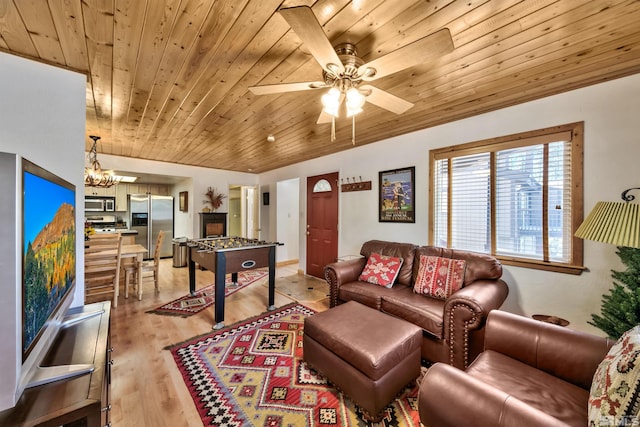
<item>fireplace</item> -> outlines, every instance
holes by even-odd
[[[220,213],[214,212],[210,213],[202,212],[199,213],[200,217],[200,237],[202,238],[210,236],[212,237],[217,236],[227,236],[227,213]]]

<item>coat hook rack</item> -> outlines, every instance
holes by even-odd
[[[362,177],[360,175],[357,180],[356,177],[346,177],[345,179],[341,179],[341,191],[344,192],[371,190],[372,188],[372,181],[362,181]],[[344,182],[346,179],[346,183]]]

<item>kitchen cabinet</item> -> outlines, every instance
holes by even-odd
[[[164,184],[149,184],[149,193],[153,195],[157,195],[166,196],[170,195],[169,190],[169,186]]]
[[[99,187],[95,187],[85,186],[85,196],[97,196],[116,197],[116,188],[120,185],[115,185],[108,188]]]
[[[170,195],[169,185],[164,184],[129,184],[128,189],[128,194],[143,194],[162,195],[166,196]]]
[[[85,196],[115,197],[115,211],[125,211],[128,209],[127,200],[127,195],[132,194],[147,194],[169,196],[171,195],[170,186],[166,184],[150,184],[120,183],[109,188],[91,187],[85,185]]]
[[[127,195],[131,193],[128,192],[129,186],[126,184],[119,184],[116,186],[115,201],[115,211],[123,212],[128,210]]]
[[[128,194],[147,194],[148,190],[148,185],[146,184],[139,184],[131,183],[133,184],[128,184]]]

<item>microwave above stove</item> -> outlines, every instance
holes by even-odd
[[[115,211],[115,197],[85,196],[85,212],[111,212]]]

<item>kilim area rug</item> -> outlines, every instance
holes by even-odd
[[[188,294],[148,312],[149,313],[187,317],[200,312],[210,306],[214,303],[215,285],[210,285],[197,291],[195,295]],[[231,282],[231,274],[226,275],[225,280],[225,296],[228,296],[259,280],[268,276],[268,270],[264,269],[256,269],[254,270],[249,270],[238,273],[238,281],[237,285]]]
[[[302,305],[293,303],[277,310],[243,321],[219,331],[195,338],[169,348],[179,368],[205,426],[236,427],[244,426],[275,427],[324,426],[420,426],[417,408],[418,387],[408,388],[387,408],[383,420],[377,423],[365,421],[359,409],[346,397],[327,384],[326,380],[313,371],[302,361],[303,323],[307,316],[314,315],[314,311]]]

